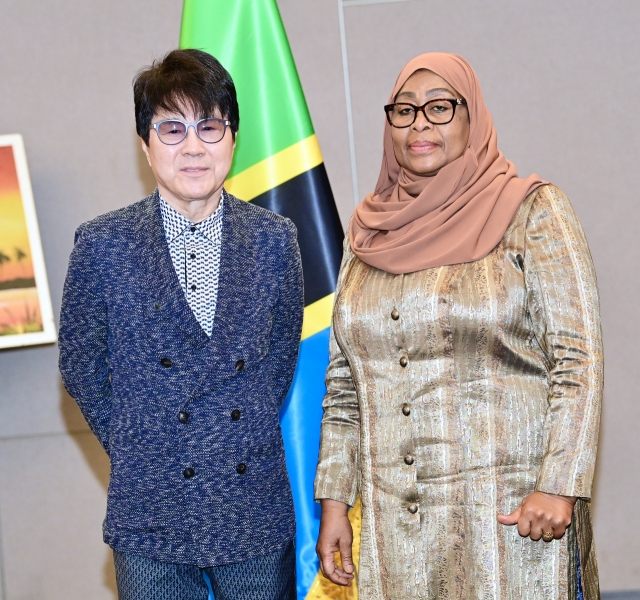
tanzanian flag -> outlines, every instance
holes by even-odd
[[[332,586],[331,595],[326,595],[328,582],[319,578],[315,547],[319,525],[319,506],[313,501],[313,483],[318,452],[325,370],[328,363],[328,342],[334,291],[342,252],[343,232],[320,151],[281,18],[275,0],[185,0],[179,47],[200,49],[214,55],[230,73],[235,83],[240,109],[240,125],[233,166],[224,188],[234,195],[290,218],[297,227],[304,275],[305,311],[299,360],[293,384],[281,415],[288,467],[296,507],[297,535],[298,598],[352,598],[355,587],[348,591]]]

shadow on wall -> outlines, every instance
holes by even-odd
[[[63,418],[67,432],[79,448],[86,463],[90,468],[92,473],[106,493],[109,485],[110,469],[109,459],[101,446],[92,435],[86,435],[88,427],[81,412],[73,398],[67,393],[61,380],[59,380],[60,404],[60,412]],[[113,593],[113,600],[117,599],[117,587],[111,551],[109,552],[103,567],[103,583],[105,588]]]

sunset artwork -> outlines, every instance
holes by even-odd
[[[23,143],[20,135],[0,135],[0,348],[20,346],[53,342],[56,338],[49,292]]]

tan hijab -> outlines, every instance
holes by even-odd
[[[471,66],[460,56],[443,53],[427,53],[412,59],[400,73],[389,100],[391,104],[409,77],[417,70],[428,69],[443,78],[466,99],[470,118],[470,132],[468,145],[463,155],[444,167],[434,176],[417,176],[399,166],[394,154],[390,125],[385,122],[382,168],[375,190],[357,207],[350,225],[350,241],[353,251],[363,262],[394,274],[407,273],[438,266],[469,262],[484,258],[499,243],[523,199],[536,188],[546,183],[534,174],[525,179],[518,178],[515,166],[498,150],[496,133],[491,116],[484,103],[479,83]]]

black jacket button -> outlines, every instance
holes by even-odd
[[[183,472],[183,476],[187,479],[189,479],[195,476],[195,470],[191,467],[187,467]]]
[[[231,413],[231,417],[233,421],[237,421],[240,419],[241,415],[241,414],[240,410],[236,409],[234,409]]]
[[[237,465],[236,469],[237,473],[242,474],[244,474],[245,473],[247,469],[247,465],[243,463],[241,463]]]
[[[235,368],[238,372],[242,371],[245,365],[245,361],[241,359],[235,363]]]
[[[180,411],[178,415],[178,419],[180,423],[184,424],[188,423],[190,416],[189,412],[184,411]]]
[[[164,358],[161,358],[160,362],[162,366],[168,368],[172,366],[172,360],[166,357],[162,357]]]

